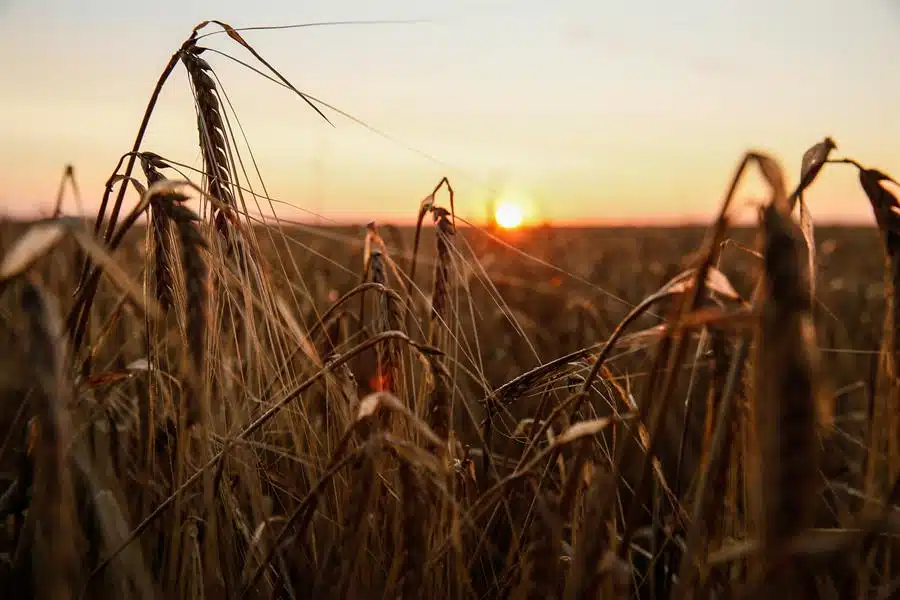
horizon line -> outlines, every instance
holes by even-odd
[[[682,220],[670,218],[655,218],[649,217],[630,219],[566,219],[534,221],[511,229],[493,226],[482,219],[476,220],[458,216],[457,228],[491,230],[509,233],[547,229],[607,229],[644,227],[660,229],[707,228],[711,226],[713,219],[690,218]],[[374,223],[376,227],[389,227],[412,228],[416,227],[416,220],[408,218],[387,220],[369,219],[292,219],[279,216],[277,220],[282,226],[291,227],[332,228],[364,228],[368,225]],[[874,218],[852,217],[843,218],[824,218],[818,222],[814,223],[814,227],[858,227],[877,228]],[[48,219],[51,217],[38,215],[31,217],[22,215],[0,214],[0,223],[9,223],[28,224]],[[751,220],[744,220],[731,223],[730,228],[743,229],[757,227],[756,223]],[[94,216],[77,215],[62,213],[59,218],[81,219],[93,224],[96,220]],[[260,227],[279,225],[275,217],[267,216],[264,223],[258,220],[252,225]],[[435,228],[434,224],[427,219],[422,221],[422,228]],[[146,216],[142,215],[137,224],[144,225]]]

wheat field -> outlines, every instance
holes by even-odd
[[[205,21],[174,53],[157,84],[132,147],[114,168],[94,219],[67,216],[60,209],[68,171],[52,218],[0,224],[0,394],[0,511],[0,586],[8,598],[229,598],[515,599],[534,598],[892,598],[900,591],[900,478],[900,311],[893,292],[900,283],[900,212],[896,184],[887,174],[844,157],[826,135],[803,156],[777,158],[754,150],[737,159],[733,182],[707,227],[581,229],[544,227],[504,232],[471,224],[457,216],[451,179],[409,201],[418,226],[313,227],[262,216],[252,208],[267,199],[251,191],[212,66],[204,59],[201,32],[218,27],[253,55],[267,75],[306,98],[229,25]],[[185,69],[193,92],[203,172],[186,176],[176,157],[159,156],[142,143],[158,94],[174,70]],[[855,169],[873,227],[816,227],[803,196],[823,169]],[[735,189],[745,178],[761,178],[770,193],[753,227],[734,227]]]

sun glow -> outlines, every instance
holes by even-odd
[[[513,229],[519,227],[523,221],[523,211],[520,205],[510,202],[503,202],[496,207],[495,214],[495,219],[498,225],[505,229]]]

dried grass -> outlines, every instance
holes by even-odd
[[[0,463],[11,476],[0,497],[0,584],[16,597],[417,598],[424,594],[452,598],[755,598],[781,594],[867,598],[889,593],[900,555],[893,539],[900,477],[897,359],[900,345],[898,202],[888,176],[848,159],[830,159],[836,144],[827,137],[801,157],[800,180],[791,193],[779,161],[758,151],[744,155],[712,225],[681,250],[690,257],[656,264],[633,253],[626,262],[614,250],[641,244],[632,232],[613,244],[579,233],[585,246],[574,250],[534,228],[519,240],[538,249],[526,251],[457,219],[453,187],[445,177],[420,204],[412,245],[397,229],[354,231],[315,229],[301,242],[298,228],[256,221],[246,204],[259,199],[244,171],[243,147],[232,133],[224,88],[200,44],[212,24],[255,58],[260,70],[313,105],[232,27],[204,21],[174,54],[155,87],[134,143],[109,178],[92,234],[64,217],[30,224],[24,234],[0,229],[2,322],[16,333],[0,382],[9,389]],[[874,212],[886,254],[885,294],[862,290],[885,314],[874,386],[849,385],[866,392],[863,409],[837,410],[831,379],[843,360],[857,379],[867,360],[844,352],[833,360],[819,347],[839,334],[814,306],[835,282],[823,279],[835,250],[821,250],[807,197],[819,172],[835,163],[854,165]],[[160,90],[180,63],[187,71],[194,95],[203,171],[200,185],[166,179],[178,161],[141,150]],[[771,189],[754,249],[731,227],[736,189],[752,165]],[[858,447],[857,453],[832,457],[836,439]],[[73,270],[66,243],[84,255]],[[128,189],[141,196],[132,209],[124,209]],[[726,261],[727,246],[747,250]],[[139,160],[147,186],[132,175]],[[449,208],[435,197],[446,188]],[[543,246],[554,261],[535,256]]]

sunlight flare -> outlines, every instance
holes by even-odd
[[[508,201],[500,204],[496,207],[495,214],[495,219],[498,225],[505,229],[513,229],[519,227],[523,221],[523,212],[522,207],[517,204]]]

